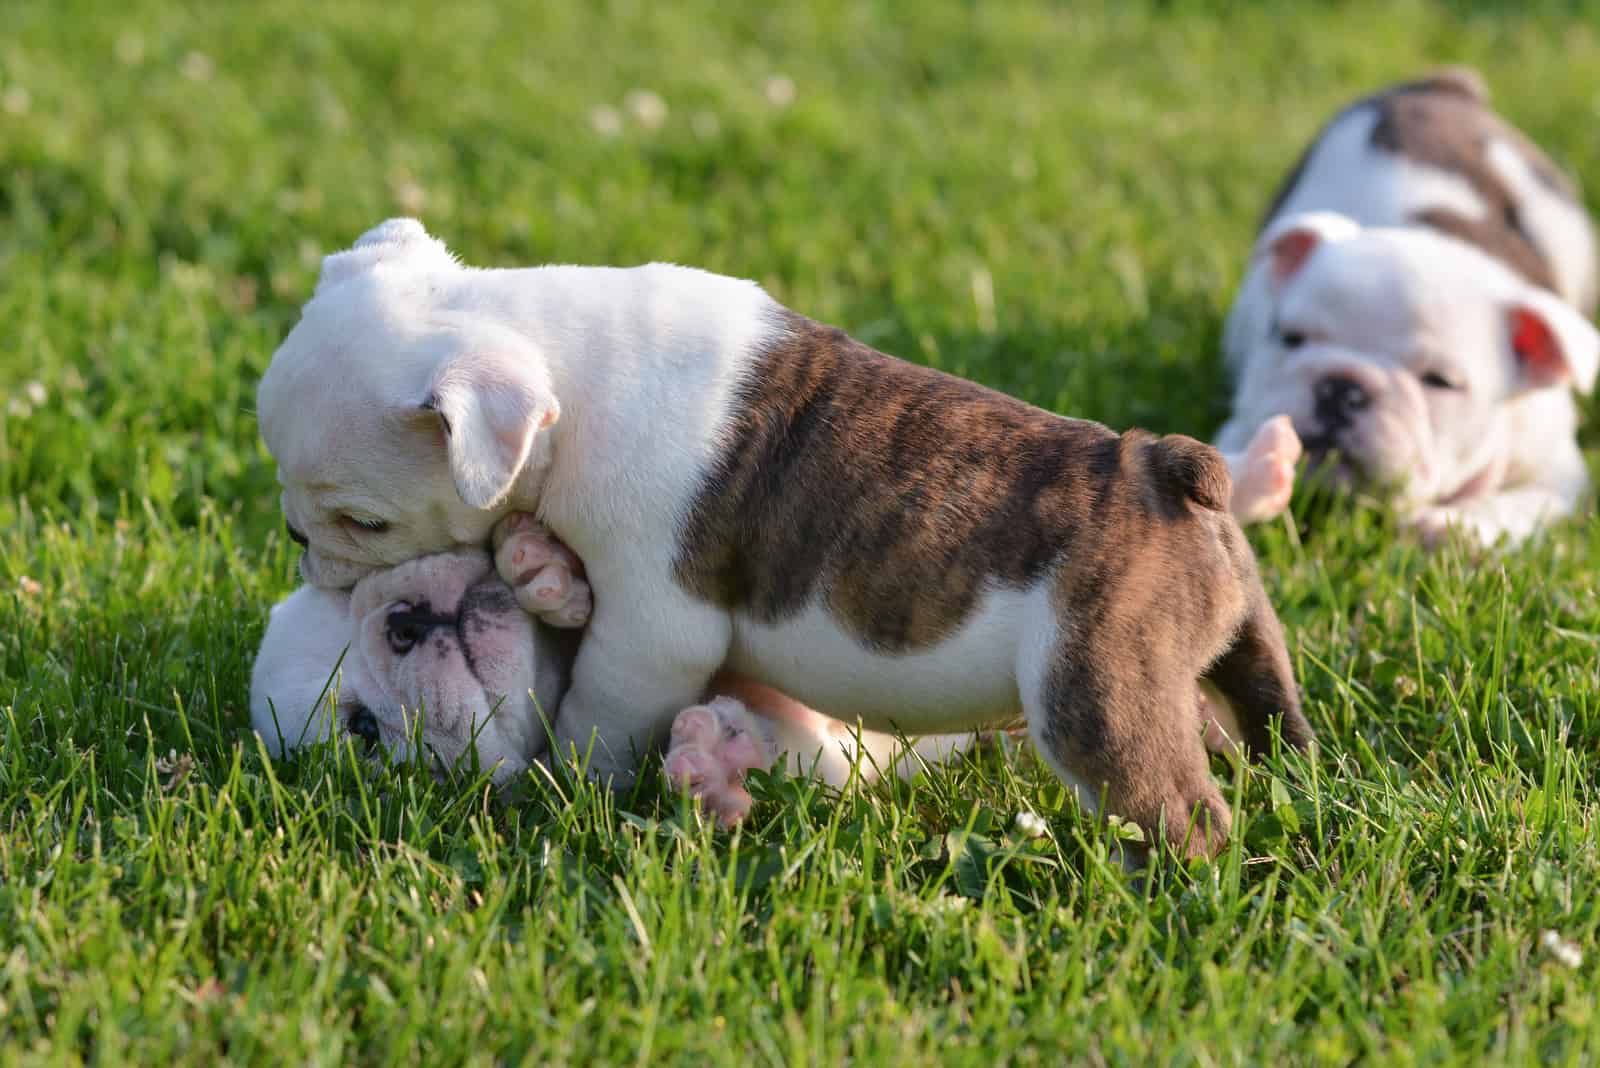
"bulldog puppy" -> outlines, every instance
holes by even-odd
[[[1590,392],[1600,363],[1600,336],[1584,315],[1594,310],[1597,283],[1594,233],[1572,182],[1531,142],[1489,109],[1482,81],[1471,71],[1451,70],[1362,99],[1333,118],[1299,162],[1271,206],[1225,332],[1226,361],[1237,382],[1232,415],[1216,439],[1224,453],[1240,450],[1273,419],[1286,414],[1314,461],[1341,480],[1393,491],[1402,516],[1432,543],[1448,528],[1459,528],[1484,543],[1522,540],[1549,521],[1572,512],[1587,486],[1586,470],[1575,440],[1577,411],[1570,391]]]
[[[577,646],[576,632],[537,625],[518,603],[527,598],[549,600],[552,591],[529,591],[532,576],[513,587],[501,579],[490,556],[478,550],[454,550],[371,573],[349,591],[303,586],[273,608],[252,675],[251,722],[275,756],[317,741],[349,736],[373,753],[382,749],[398,760],[412,759],[419,739],[432,766],[441,772],[464,764],[475,749],[478,763],[502,786],[521,774],[546,749],[547,725],[556,719]],[[968,748],[970,735],[925,738],[909,749],[893,736],[855,729],[745,680],[721,677],[713,681],[711,700],[683,709],[674,719],[664,769],[726,827],[743,819],[752,802],[743,782],[749,769],[771,767],[783,754],[792,773],[813,775],[842,787],[858,769],[867,780],[888,769],[907,775],[925,762],[938,762]],[[587,602],[587,587],[571,554],[518,512],[496,531],[500,567],[564,584]],[[585,623],[587,612],[569,618],[572,627]]]
[[[414,220],[389,220],[325,262],[317,290],[264,376],[257,399],[262,433],[278,464],[286,518],[307,537],[306,577],[319,585],[342,586],[371,569],[486,536],[509,510],[531,511],[582,559],[598,596],[554,730],[561,747],[591,753],[594,771],[622,782],[720,666],[873,729],[917,735],[978,730],[1025,716],[1037,748],[1088,804],[1097,801],[1189,854],[1212,854],[1224,844],[1230,816],[1207,768],[1196,683],[1204,677],[1232,707],[1250,749],[1265,750],[1274,720],[1291,746],[1310,742],[1282,635],[1229,504],[1230,476],[1216,451],[1187,437],[1126,433],[1056,416],[980,386],[886,356],[780,306],[753,283],[674,266],[476,270],[462,266]]]
[[[380,746],[401,760],[411,759],[419,739],[430,761],[443,770],[455,766],[475,748],[482,767],[494,769],[495,782],[506,782],[546,747],[545,722],[555,717],[576,645],[574,633],[536,627],[485,551],[459,550],[421,558],[371,573],[349,591],[302,586],[273,609],[252,673],[251,723],[275,755],[321,740],[348,735],[373,748]]]

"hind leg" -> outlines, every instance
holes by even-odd
[[[1047,762],[1092,807],[1103,797],[1107,811],[1140,825],[1148,842],[1163,841],[1184,856],[1214,856],[1224,846],[1232,822],[1228,808],[1212,779],[1202,735],[1194,668],[1173,655],[1169,664],[1160,663],[1159,647],[1147,647],[1139,658],[1095,656],[1093,643],[1054,642],[1036,671],[1022,670],[1023,703],[1032,739]]]
[[[1271,727],[1275,722],[1283,742],[1291,748],[1306,749],[1315,734],[1304,716],[1281,625],[1257,579],[1250,592],[1247,615],[1227,648],[1206,671],[1201,686],[1212,691],[1213,723],[1220,722],[1234,744],[1241,744],[1260,758],[1270,751]]]
[[[744,784],[747,772],[772,767],[779,758],[785,759],[790,774],[813,775],[834,787],[844,787],[859,773],[867,782],[889,772],[909,779],[925,762],[938,764],[970,749],[976,737],[972,734],[929,735],[907,742],[897,735],[872,731],[832,718],[755,681],[723,671],[713,680],[708,692],[717,696],[680,712],[672,724],[670,744],[662,765],[669,780],[688,789],[725,827],[741,821],[752,803]]]

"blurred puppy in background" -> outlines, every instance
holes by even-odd
[[[1574,184],[1528,139],[1488,108],[1486,88],[1474,71],[1451,69],[1365,97],[1337,115],[1302,156],[1269,210],[1226,330],[1225,351],[1236,385],[1232,414],[1216,441],[1225,455],[1257,443],[1256,479],[1278,485],[1298,454],[1297,435],[1314,463],[1340,481],[1392,490],[1402,516],[1430,542],[1457,528],[1483,543],[1523,540],[1546,523],[1574,512],[1588,482],[1576,440],[1577,410],[1571,391],[1590,392],[1600,363],[1600,337],[1589,320],[1597,298],[1595,236]],[[1269,493],[1235,511],[1247,520],[1274,514]]]

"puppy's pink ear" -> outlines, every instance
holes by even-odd
[[[1554,295],[1530,287],[1506,312],[1507,342],[1515,362],[1513,390],[1534,389],[1569,383],[1584,395],[1592,391],[1600,365],[1600,332],[1582,315]]]
[[[1327,243],[1345,240],[1360,232],[1360,225],[1347,217],[1333,212],[1308,212],[1285,217],[1270,225],[1258,240],[1253,256],[1257,260],[1265,260],[1269,266],[1269,275],[1274,288],[1280,287],[1303,268],[1317,248]]]
[[[350,249],[328,255],[323,260],[316,289],[319,293],[327,288],[371,269],[381,263],[407,259],[436,267],[457,265],[457,261],[444,244],[429,234],[418,220],[408,218],[392,218],[370,229],[355,241]]]
[[[504,501],[528,460],[537,434],[559,419],[560,409],[544,368],[538,361],[475,353],[456,357],[439,369],[418,409],[438,414],[445,436],[451,473],[461,499],[473,508],[490,509]]]

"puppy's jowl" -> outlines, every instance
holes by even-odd
[[[262,380],[258,407],[264,436],[278,462],[287,518],[307,539],[307,578],[334,587],[419,554],[482,541],[510,510],[530,510],[585,561],[596,602],[555,727],[560,744],[589,748],[599,773],[625,777],[722,665],[833,713],[909,734],[972,730],[1024,716],[1044,756],[1084,796],[1197,854],[1218,849],[1230,823],[1201,745],[1198,681],[1207,679],[1235,708],[1246,744],[1264,749],[1274,719],[1291,745],[1309,741],[1281,634],[1242,534],[1227,510],[1231,482],[1217,452],[1191,439],[1125,433],[1052,415],[976,385],[889,358],[779,306],[754,284],[678,267],[476,270],[463,267],[413,220],[391,220],[326,262],[317,291]]]
[[[1458,527],[1482,542],[1523,539],[1549,520],[1571,513],[1587,487],[1586,469],[1575,439],[1577,414],[1570,390],[1590,391],[1600,364],[1600,337],[1586,317],[1596,300],[1595,236],[1572,183],[1525,137],[1489,110],[1481,83],[1472,72],[1450,71],[1361,100],[1336,116],[1307,150],[1270,209],[1226,331],[1225,348],[1237,384],[1232,417],[1218,434],[1219,449],[1240,450],[1275,419],[1287,415],[1315,461],[1339,478],[1392,491],[1403,517],[1431,540]]]

